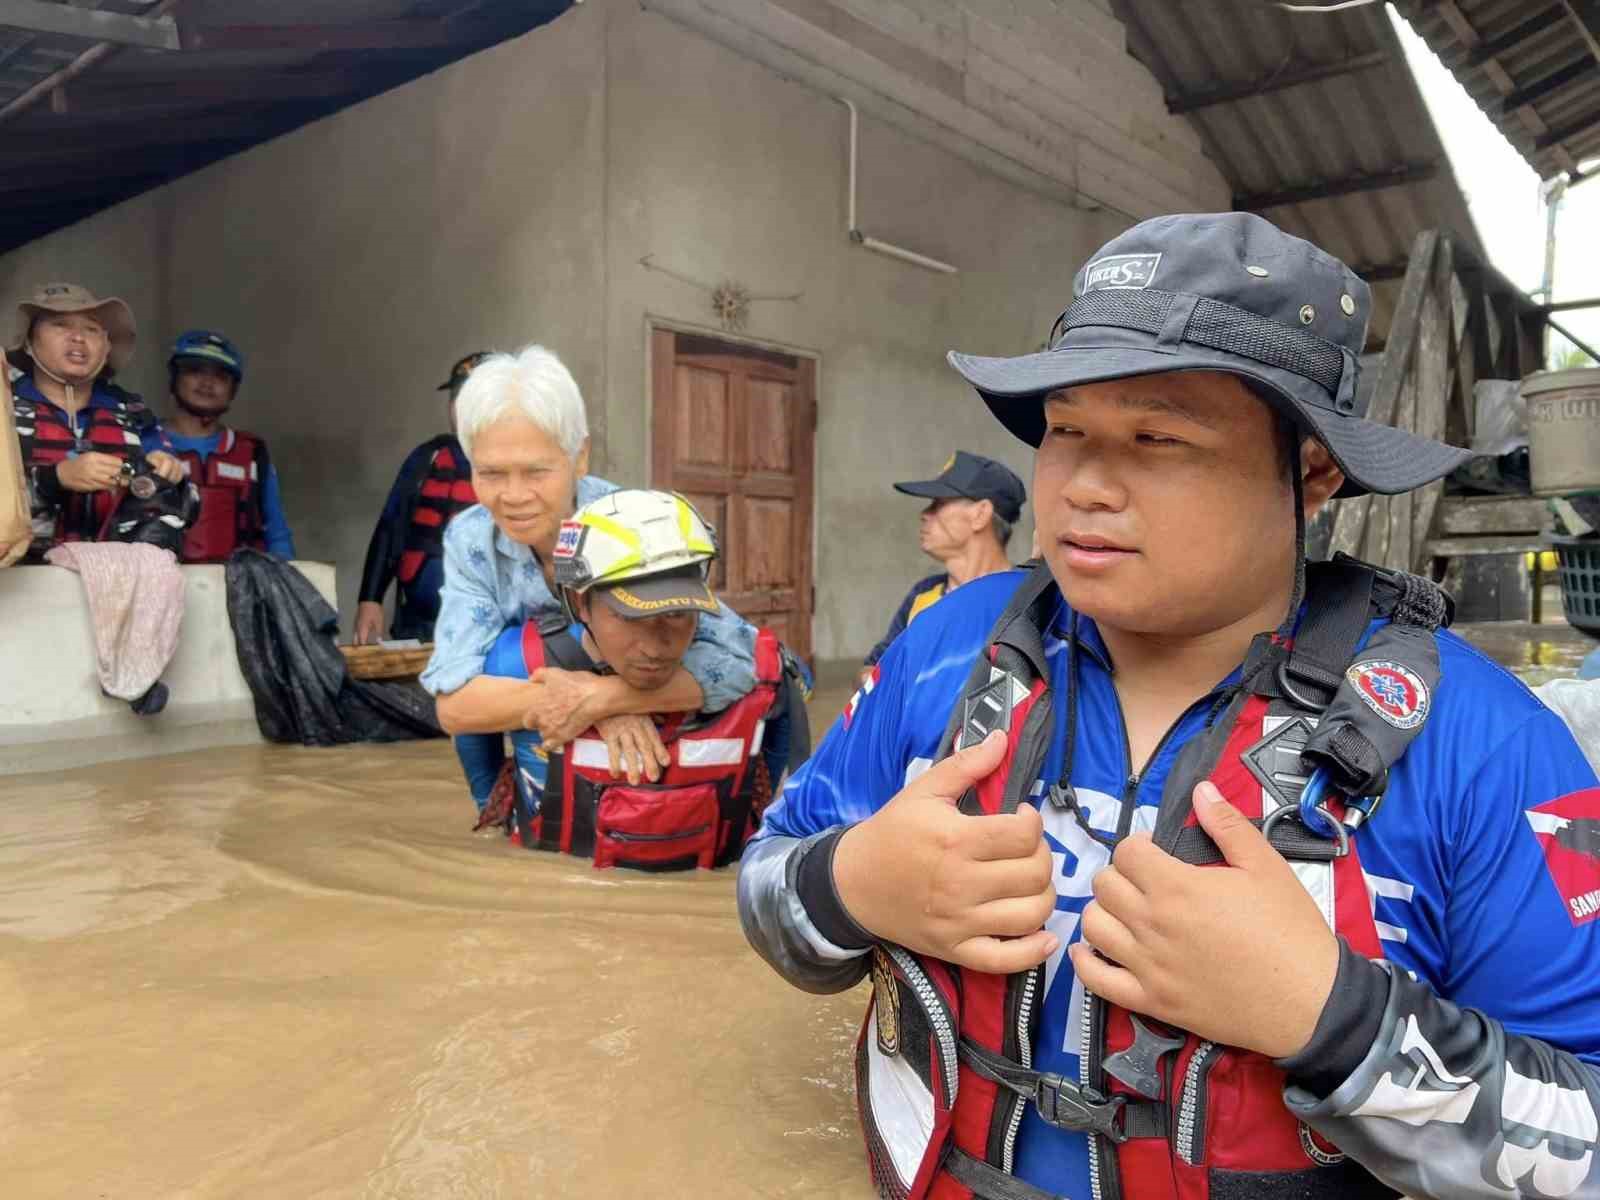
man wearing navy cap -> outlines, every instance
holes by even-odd
[[[360,588],[354,635],[356,644],[370,644],[382,639],[385,596],[391,583],[397,584],[392,638],[431,640],[443,583],[443,539],[445,527],[455,515],[476,503],[469,462],[456,435],[455,399],[474,368],[490,354],[482,350],[460,358],[438,390],[448,392],[447,413],[450,430],[416,447],[403,462],[369,542]]]
[[[911,621],[949,592],[971,580],[1011,568],[1005,552],[1027,496],[1022,480],[1002,462],[959,450],[948,459],[936,478],[894,483],[895,490],[930,501],[920,513],[919,541],[922,551],[942,563],[942,569],[914,584],[895,613],[885,635],[864,659],[864,676]]]
[[[1432,583],[1347,560],[1304,562],[1305,523],[1332,497],[1404,493],[1446,476],[1467,453],[1367,419],[1357,381],[1371,292],[1342,262],[1249,213],[1157,217],[1122,233],[1081,268],[1045,351],[1015,358],[950,357],[1002,425],[1036,450],[1032,493],[1042,564],[964,585],[898,637],[827,737],[770,809],[741,863],[738,903],[748,939],[783,976],[814,993],[873,983],[855,1068],[872,1175],[882,1195],[1155,1200],[1600,1198],[1600,853],[1588,833],[1600,820],[1600,784],[1567,728],[1517,681],[1447,631],[1451,605]]]

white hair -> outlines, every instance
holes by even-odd
[[[589,433],[584,402],[574,378],[556,354],[534,343],[514,354],[494,354],[473,368],[456,399],[457,434],[468,459],[472,459],[474,440],[484,429],[505,419],[517,418],[529,421],[558,444],[569,459],[575,459]]]

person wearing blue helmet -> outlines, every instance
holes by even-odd
[[[233,404],[244,375],[245,357],[231,340],[218,332],[196,329],[178,336],[169,357],[169,384],[176,411],[166,426],[178,457],[203,498],[199,517],[184,539],[183,561],[197,563],[225,561],[238,547],[251,547],[286,559],[295,557],[293,538],[282,508],[279,481],[262,437],[225,425],[223,419]]]

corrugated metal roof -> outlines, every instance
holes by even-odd
[[[22,112],[5,110],[96,45],[96,39],[0,26],[0,149],[6,169],[0,183],[0,251],[14,247],[209,163],[348,106],[507,38],[520,35],[564,12],[574,0],[200,0],[181,0],[158,7],[153,0],[48,0],[62,7],[133,16],[153,16],[170,7],[180,33],[181,49],[119,48]]]
[[[1186,113],[1202,134],[1207,150],[1236,189],[1235,206],[1260,212],[1283,228],[1322,246],[1365,274],[1374,289],[1374,338],[1385,339],[1412,241],[1421,230],[1440,227],[1481,251],[1481,242],[1449,160],[1381,4],[1324,14],[1290,14],[1259,0],[1114,0],[1115,11],[1128,27],[1130,48],[1163,83],[1171,110]]]
[[[1591,2],[1572,5],[1541,0],[1395,0],[1396,7],[1542,179],[1577,171],[1580,161],[1600,154],[1600,59],[1592,41],[1600,31],[1600,16]]]

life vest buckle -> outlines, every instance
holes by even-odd
[[[1038,1112],[1045,1121],[1059,1128],[1072,1131],[1097,1133],[1119,1144],[1129,1137],[1120,1124],[1120,1116],[1127,1103],[1127,1097],[1120,1095],[1104,1096],[1094,1089],[1081,1086],[1055,1073],[1039,1073],[1035,1080],[1033,1101]]]

